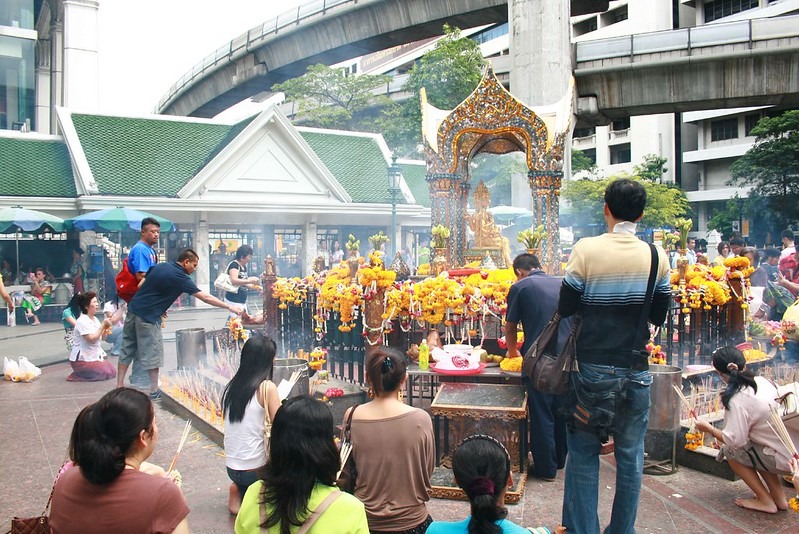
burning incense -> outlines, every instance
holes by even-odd
[[[173,469],[186,442],[191,430],[191,420],[188,420],[185,425],[181,439],[177,450],[169,466],[167,472],[171,472]]]
[[[672,385],[674,390],[683,404],[689,412],[690,417],[695,421],[697,420],[697,416],[694,407],[691,403],[685,396],[680,389],[676,385]]]

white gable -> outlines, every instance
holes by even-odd
[[[178,196],[182,198],[201,198],[212,201],[239,201],[252,205],[325,205],[351,202],[351,198],[287,119],[275,107],[271,107],[256,118],[179,192]]]

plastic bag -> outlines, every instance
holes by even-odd
[[[30,382],[36,379],[41,373],[41,369],[30,362],[25,356],[19,358],[19,362],[16,361],[7,357],[4,358],[4,366],[3,370],[5,379],[16,382]]]
[[[783,316],[781,323],[781,328],[783,333],[787,339],[799,340],[799,330],[796,325],[799,325],[799,300],[798,300],[787,308]]]

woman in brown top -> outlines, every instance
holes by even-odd
[[[435,451],[431,417],[424,411],[404,404],[399,398],[406,379],[406,366],[404,356],[395,349],[385,347],[375,351],[367,360],[367,380],[374,395],[373,400],[364,405],[352,408],[351,437],[357,475],[354,494],[365,506],[371,534],[396,533],[423,533],[432,521],[425,504],[429,499]],[[349,409],[344,416],[345,421],[349,415]]]

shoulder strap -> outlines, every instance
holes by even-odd
[[[327,509],[334,501],[342,495],[341,490],[334,490],[326,496],[326,497],[316,508],[299,528],[296,534],[305,534],[316,521]]]
[[[356,403],[350,410],[347,420],[345,424],[344,433],[344,437],[346,441],[351,441],[350,434],[351,436],[351,425],[352,419],[354,412],[358,406]]]
[[[650,249],[651,257],[650,270],[645,297],[640,317],[635,332],[637,333],[642,331],[646,323],[651,306],[653,297],[654,289],[658,268],[658,254],[657,249],[653,244],[649,243],[648,245]],[[631,357],[634,359],[640,356],[640,352],[637,348],[633,348]]]
[[[267,396],[268,386],[268,381],[264,380],[261,385],[262,394],[264,406],[265,414],[265,425],[270,427],[271,423],[269,413],[269,408]]]

